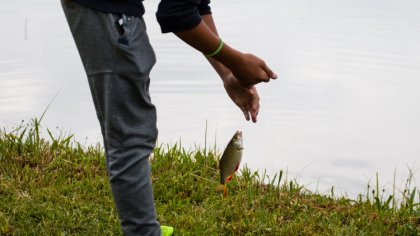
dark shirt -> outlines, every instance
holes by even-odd
[[[162,33],[182,31],[191,29],[198,25],[201,21],[201,15],[211,14],[211,10],[209,4],[211,0],[161,0],[156,15],[158,21],[161,27]],[[109,13],[116,13],[125,14],[129,16],[135,16],[142,17],[145,11],[141,0],[72,0],[91,8],[97,10]]]

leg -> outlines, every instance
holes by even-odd
[[[149,73],[155,62],[155,56],[148,40],[143,19],[103,13],[82,6],[73,2],[66,3],[62,0],[63,8],[87,74],[91,91],[104,139],[108,173],[113,195],[120,218],[123,231],[125,235],[160,235],[160,227],[156,219],[148,158],[154,147],[157,135],[156,120],[156,111],[150,99],[149,92]],[[120,17],[124,17],[124,24],[119,26],[115,23]]]

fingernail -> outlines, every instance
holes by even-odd
[[[273,73],[272,77],[273,79],[277,79],[277,74]]]

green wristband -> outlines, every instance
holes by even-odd
[[[222,49],[224,44],[221,38],[219,38],[219,45],[217,49],[213,52],[208,54],[205,54],[206,57],[212,57],[218,54]]]

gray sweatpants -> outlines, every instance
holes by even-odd
[[[84,66],[88,79],[93,99],[103,136],[106,155],[106,162],[110,184],[124,235],[160,235],[160,227],[156,217],[150,173],[150,166],[148,158],[154,148],[157,136],[156,119],[156,111],[149,94],[149,74],[156,60],[154,52],[149,42],[143,18],[101,12],[83,6],[72,1],[62,0],[63,9]]]

